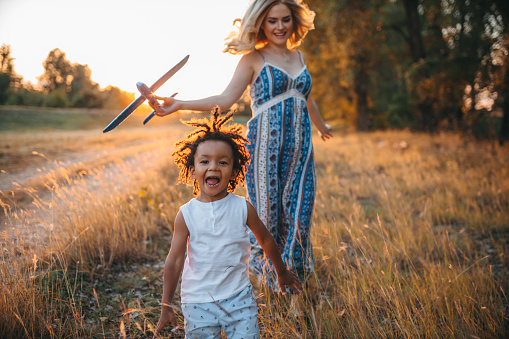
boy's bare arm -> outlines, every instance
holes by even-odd
[[[286,294],[286,287],[288,287],[295,293],[299,294],[302,289],[301,283],[296,274],[288,270],[282,259],[276,243],[273,237],[260,219],[253,205],[247,201],[248,211],[247,226],[249,227],[255,236],[258,242],[275,267],[280,287],[283,294]]]
[[[182,215],[179,211],[176,218],[174,228],[174,232],[169,253],[166,259],[164,268],[162,304],[161,315],[155,331],[156,336],[170,321],[173,327],[177,328],[177,323],[175,315],[170,305],[173,299],[178,282],[185,260],[186,247],[189,235],[189,232]]]

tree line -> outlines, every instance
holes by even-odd
[[[35,87],[29,82],[24,82],[23,77],[16,73],[14,66],[14,59],[11,55],[11,49],[9,45],[3,44],[0,48],[0,105],[14,105],[56,107],[95,108],[101,108],[120,109],[126,107],[134,98],[134,94],[125,92],[114,86],[109,86],[102,90],[91,78],[91,71],[88,65],[83,65],[69,61],[64,52],[57,48],[51,50],[43,63],[44,73],[37,78],[39,87]]]
[[[501,143],[509,138],[509,29],[509,0],[306,0],[310,7],[316,12],[315,31],[309,34],[302,45],[310,71],[313,76],[313,95],[327,118],[339,117],[363,131],[373,129],[396,128],[410,128],[433,133],[444,129],[464,132],[478,137],[499,138]]]
[[[394,128],[406,128],[433,133],[442,130],[452,130],[483,138],[498,138],[502,144],[509,136],[509,0],[306,0],[310,7],[316,12],[315,31],[310,33],[302,46],[308,67],[313,77],[313,95],[326,118],[339,119],[361,131]],[[29,105],[59,107],[93,107],[124,108],[134,97],[111,86],[102,90],[91,79],[89,66],[71,63],[59,49],[52,50],[44,62],[44,73],[38,78],[41,90],[23,82],[14,70],[9,46],[3,45],[0,50],[0,104]]]

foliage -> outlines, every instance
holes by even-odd
[[[71,83],[73,80],[73,67],[68,59],[66,59],[66,54],[57,48],[51,51],[50,51],[45,61],[43,62],[44,72],[38,79],[46,93],[51,93],[57,90],[62,90],[65,92],[71,92]]]
[[[7,92],[10,86],[10,78],[8,74],[4,73],[0,73],[0,103],[2,103],[6,102],[8,96]]]
[[[11,57],[11,50],[9,45],[3,44],[0,48],[0,105],[5,103],[7,100],[11,91],[11,88],[15,88],[19,87],[22,80],[22,77],[17,74],[14,70],[14,58]]]
[[[462,0],[381,0],[368,2],[348,0],[308,0],[308,4],[318,14],[315,21],[316,31],[308,35],[303,46],[314,82],[313,94],[324,115],[329,118],[340,118],[362,130],[369,128],[398,128],[407,127],[434,132],[440,129],[451,129],[471,133],[479,121],[500,120],[502,115],[509,116],[505,104],[509,99],[506,66],[509,62],[507,43],[507,27],[509,19],[506,3],[502,1]],[[487,131],[485,137],[496,135],[493,131]]]
[[[128,93],[123,91],[116,87],[112,86],[107,86],[102,92],[103,104],[103,108],[110,109],[120,109],[126,107],[135,99],[135,95],[132,93]]]
[[[13,58],[9,56],[11,52],[9,45],[3,45],[0,49],[0,104],[10,105],[51,107],[100,108],[123,109],[135,98],[133,94],[122,91],[112,85],[102,89],[91,78],[92,71],[87,65],[83,65],[69,61],[64,52],[57,48],[50,51],[44,63],[44,73],[38,78],[41,91],[36,88],[29,83],[23,83],[22,78],[14,72]]]
[[[505,0],[381,0],[367,1],[345,0],[308,0],[309,7],[316,12],[315,31],[308,34],[302,47],[313,79],[313,95],[324,116],[360,130],[398,128],[408,128],[434,133],[440,130],[460,131],[467,135],[492,139],[498,136],[501,142],[509,139],[509,9]],[[91,71],[88,66],[73,63],[67,59],[65,53],[57,48],[49,52],[44,64],[44,73],[38,78],[42,92],[22,80],[15,72],[9,45],[2,45],[0,52],[0,104],[52,106],[58,107],[123,108],[131,101],[132,95],[110,87],[101,90],[91,79]],[[244,98],[237,105],[245,108],[247,102]]]

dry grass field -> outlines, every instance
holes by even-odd
[[[308,279],[303,297],[273,295],[262,287],[257,290],[261,333],[264,338],[395,338],[431,337],[500,338],[509,336],[508,300],[509,198],[509,147],[465,140],[455,135],[429,135],[400,132],[338,133],[330,142],[314,139],[318,185],[312,235],[316,260],[316,273]],[[177,170],[170,157],[173,143],[184,131],[175,124],[155,128],[125,129],[103,135],[94,130],[22,134],[0,134],[2,149],[6,143],[13,160],[18,153],[20,159],[17,164],[0,156],[4,177],[25,171],[31,166],[38,166],[40,174],[10,187],[2,192],[0,289],[0,338],[75,338],[150,337],[159,316],[163,265],[171,241],[173,220],[178,208],[192,197],[191,188],[176,184]],[[161,335],[166,338],[184,338],[183,331],[173,335],[168,329]],[[26,155],[38,160],[26,162]],[[242,195],[246,192],[241,187],[236,193]]]

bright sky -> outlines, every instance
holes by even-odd
[[[223,53],[224,40],[233,29],[233,19],[242,17],[250,0],[143,0],[0,0],[0,44],[10,45],[14,61],[15,71],[26,80],[36,84],[36,77],[43,73],[43,63],[51,49],[60,48],[72,63],[87,64],[92,71],[92,80],[104,87],[112,85],[126,91],[138,93],[135,85],[139,80],[149,86],[185,56],[191,54],[188,63],[160,89],[155,93],[168,96],[179,91],[178,98],[189,99],[221,93],[232,77],[239,57]]]

